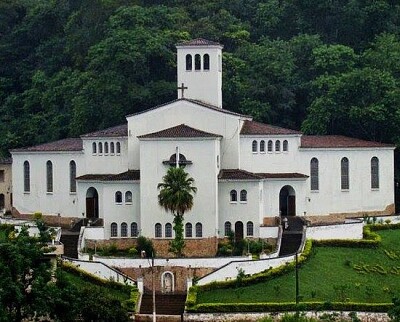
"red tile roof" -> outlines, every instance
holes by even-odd
[[[359,148],[357,147],[364,148],[391,147],[395,148],[394,145],[386,144],[372,141],[368,141],[354,138],[336,135],[322,135],[320,136],[301,136],[301,148]]]
[[[308,176],[303,174],[297,173],[254,173],[243,170],[237,169],[222,169],[219,174],[218,178],[224,180],[255,180],[280,178],[285,179],[308,178]]]
[[[201,38],[197,38],[195,39],[194,39],[176,44],[176,46],[219,46],[223,47],[220,43],[208,40]]]
[[[183,138],[216,137],[221,137],[223,136],[219,135],[202,131],[188,126],[184,124],[182,124],[177,126],[162,130],[157,132],[151,133],[144,135],[138,136],[139,139],[144,138]]]
[[[93,181],[136,181],[140,180],[140,170],[129,170],[127,171],[122,173],[116,174],[88,174],[80,176],[76,178],[78,180]]]
[[[123,137],[128,135],[128,128],[127,124],[124,124],[116,126],[97,131],[82,135],[80,136],[84,138],[91,137]]]
[[[63,151],[82,151],[83,147],[82,141],[81,138],[66,138],[68,139],[64,139],[38,145],[24,148],[22,148],[11,150],[11,152],[40,152]]]
[[[261,123],[253,121],[250,121],[246,120],[243,125],[241,131],[240,135],[284,135],[297,134],[301,134],[301,132],[289,129],[279,127]]]

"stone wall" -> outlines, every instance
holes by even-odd
[[[60,227],[68,229],[72,227],[74,223],[78,222],[81,218],[73,217],[65,217],[54,215],[42,215],[42,218],[45,223],[49,226]],[[15,208],[13,208],[12,213],[13,218],[17,219],[28,220],[34,220],[34,214],[22,214],[18,212]]]

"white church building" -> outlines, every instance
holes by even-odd
[[[21,213],[32,213],[39,211],[44,214],[65,217],[103,219],[105,239],[144,236],[156,239],[173,238],[172,215],[165,212],[158,204],[158,185],[170,166],[175,166],[177,161],[194,178],[197,189],[192,210],[185,215],[185,239],[223,237],[231,230],[243,237],[263,237],[263,226],[277,216],[308,216],[338,214],[391,213],[394,209],[393,171],[394,167],[394,146],[342,136],[309,136],[297,131],[256,122],[249,116],[232,112],[222,107],[222,48],[220,44],[202,39],[177,44],[177,100],[128,116],[125,124],[72,138],[11,151],[13,160],[12,169],[14,207]]]

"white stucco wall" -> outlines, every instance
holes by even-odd
[[[345,224],[337,225],[315,226],[307,227],[306,231],[306,235],[308,239],[324,240],[331,239],[363,239],[363,225],[364,225],[362,221],[354,221],[354,220]]]
[[[154,237],[154,225],[159,222],[163,228],[163,236],[165,236],[165,224],[173,222],[173,216],[158,205],[158,197],[159,191],[157,187],[170,166],[162,163],[163,160],[168,160],[178,147],[180,153],[194,163],[185,167],[185,171],[195,180],[194,185],[197,189],[197,193],[194,196],[194,204],[192,210],[185,214],[185,222],[191,222],[194,228],[196,223],[199,222],[203,225],[203,237],[207,237],[214,236],[218,228],[217,224],[218,210],[217,197],[218,199],[217,179],[217,175],[219,171],[217,165],[217,156],[219,153],[219,141],[216,137],[207,140],[197,139],[188,140],[184,139],[180,140],[142,140],[140,148],[141,166],[141,181],[140,185],[141,207],[140,212],[142,216],[141,221],[141,227],[143,235],[150,237]]]

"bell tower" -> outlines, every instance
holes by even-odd
[[[185,98],[197,100],[222,108],[222,50],[223,46],[216,42],[199,38],[193,40],[177,44],[177,68],[178,98]]]

